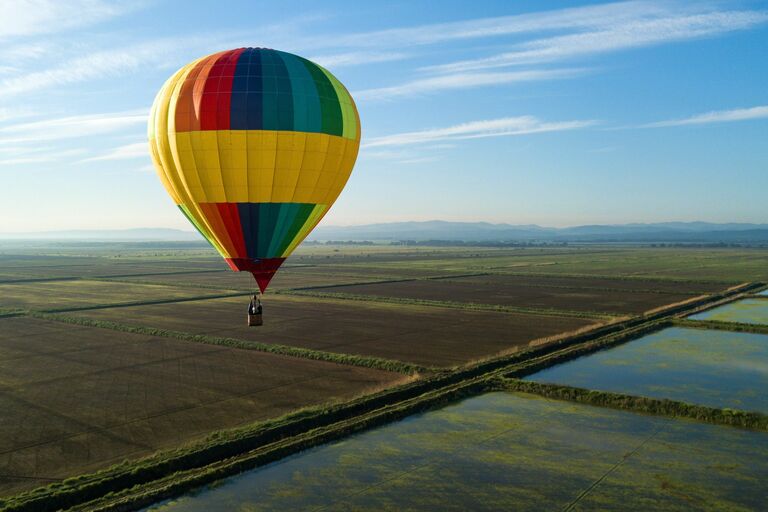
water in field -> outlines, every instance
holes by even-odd
[[[768,475],[768,434],[554,401],[523,394],[498,392],[480,396],[301,453],[276,463],[228,479],[179,499],[165,502],[148,509],[157,512],[177,512],[323,510],[364,511],[438,510],[443,511],[560,510],[573,505],[573,510],[759,510],[766,502],[765,480]]]
[[[694,320],[714,320],[728,322],[733,322],[768,325],[768,300],[762,299],[744,299],[715,308],[689,317]]]
[[[759,295],[768,296],[768,289],[765,290],[759,293]]]
[[[528,377],[528,380],[659,398],[666,398],[715,407],[726,407],[768,413],[768,336],[755,334],[700,329],[668,328],[633,341],[546,369]]]

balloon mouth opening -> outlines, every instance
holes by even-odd
[[[226,261],[232,270],[237,271],[246,271],[251,273],[256,281],[261,292],[264,293],[276,272],[285,260],[285,258],[263,258],[259,259],[241,258],[227,258]]]

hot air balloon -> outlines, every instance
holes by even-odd
[[[331,73],[307,59],[285,52],[262,48],[241,48],[213,54],[194,61],[178,70],[161,88],[153,104],[148,125],[151,156],[160,179],[171,197],[185,216],[222,256],[233,270],[252,272],[262,294],[279,267],[324,216],[340,194],[350,175],[358,152],[361,133],[358,113],[351,95]]]

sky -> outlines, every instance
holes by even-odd
[[[555,226],[673,221],[768,222],[768,1],[630,1],[626,2],[464,1],[216,1],[0,0],[0,232],[157,227],[191,229],[165,192],[152,167],[146,140],[146,115],[159,88],[174,71],[194,59],[224,49],[261,46],[297,53],[328,68],[350,91],[361,113],[362,145],[352,178],[322,224],[343,225],[433,219]]]

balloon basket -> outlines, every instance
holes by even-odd
[[[263,325],[262,314],[248,314],[247,320],[247,324],[249,327],[254,326],[259,326]]]

